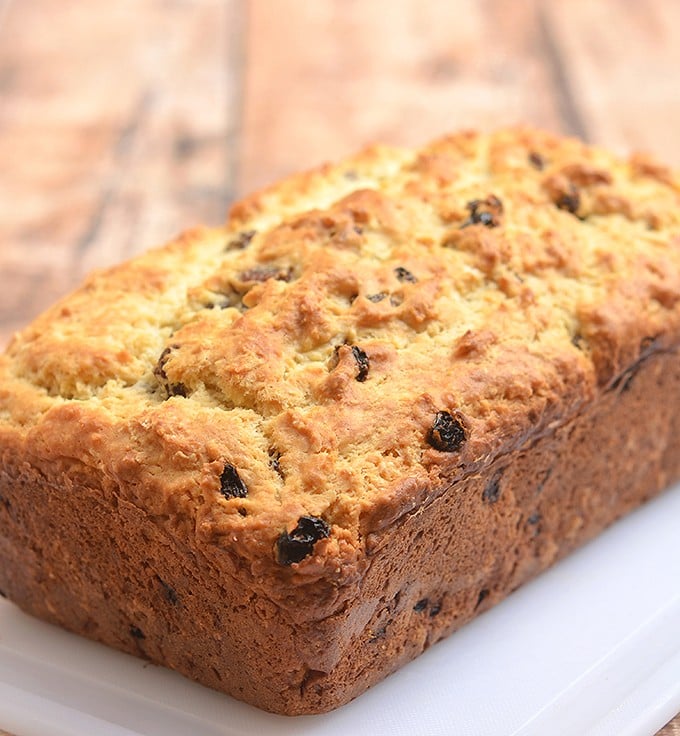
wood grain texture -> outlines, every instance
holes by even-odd
[[[458,127],[490,128],[523,121],[621,150],[644,149],[675,165],[680,165],[680,139],[676,134],[680,113],[680,4],[669,0],[642,2],[635,0],[574,0],[567,3],[550,0],[505,0],[438,2],[375,0],[368,4],[350,0],[300,3],[295,0],[253,0],[249,3],[248,64],[246,83],[240,191],[248,191],[292,171],[344,155],[369,141],[415,144]]]
[[[297,169],[308,167],[330,158],[338,158],[367,143],[377,141],[400,144],[416,144],[461,127],[492,128],[525,120],[557,131],[580,132],[561,119],[561,96],[554,91],[555,63],[546,63],[544,34],[537,2],[505,0],[440,2],[373,0],[369,4],[355,0],[328,0],[317,3],[301,3],[296,0],[250,0],[248,42],[249,59],[246,83],[240,189],[245,192]]]
[[[657,736],[680,736],[680,715],[668,724],[659,732],[658,732]]]
[[[680,166],[680,6],[676,0],[398,0],[318,0],[118,0],[114,3],[97,0],[0,0],[0,346],[25,322],[79,282],[86,271],[123,259],[197,222],[220,222],[232,198],[293,171],[344,155],[373,140],[412,145],[460,127],[491,127],[524,121],[624,150],[642,148]],[[680,717],[660,733],[680,736]]]
[[[82,3],[77,0],[27,0],[10,6],[0,30],[0,228],[2,287],[0,294],[0,339],[76,284],[91,268],[107,265],[167,239],[193,222],[220,222],[228,200],[233,197],[234,145],[228,145],[239,122],[238,104],[241,76],[240,4],[213,0],[187,3],[157,0]]]
[[[564,62],[566,78],[578,107],[583,126],[590,140],[622,151],[637,149],[649,151],[669,163],[680,167],[680,137],[677,132],[680,121],[680,3],[669,0],[597,0],[572,0],[568,3],[542,2],[542,15],[550,28],[554,44]]]

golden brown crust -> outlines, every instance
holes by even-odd
[[[334,588],[308,587],[310,598],[304,601],[288,586],[289,600],[274,601],[244,576],[239,561],[225,546],[188,544],[141,508],[121,498],[116,483],[93,485],[86,469],[74,462],[39,468],[21,462],[14,446],[4,448],[0,474],[1,565],[0,589],[31,613],[103,642],[176,669],[190,677],[272,711],[290,714],[321,712],[346,702],[478,614],[680,475],[680,373],[676,352],[654,351],[586,409],[447,488],[432,489],[406,514],[366,536],[360,584]]]
[[[217,554],[234,580],[309,633],[309,621],[329,620],[353,601],[369,567],[371,542],[416,510],[490,472],[504,459],[580,416],[627,380],[651,356],[673,350],[680,339],[680,180],[675,173],[639,155],[625,161],[577,141],[517,128],[487,136],[469,132],[447,137],[415,152],[375,147],[343,163],[297,176],[234,205],[225,228],[191,230],[169,245],[97,275],[15,337],[0,362],[0,441],[6,485],[29,467],[52,488],[57,482],[109,493],[200,559]]]

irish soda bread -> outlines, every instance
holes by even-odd
[[[341,705],[414,657],[680,476],[680,178],[644,157],[622,160],[576,141],[523,129],[489,135],[463,132],[416,151],[372,148],[346,162],[294,177],[234,205],[226,228],[192,230],[165,247],[92,277],[13,339],[0,365],[0,589],[26,612],[165,666],[270,711],[291,714],[319,712]]]

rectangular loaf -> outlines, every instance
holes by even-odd
[[[168,245],[107,271],[100,272],[14,337],[0,363],[0,591],[29,613],[164,666],[272,712],[291,714],[322,712],[342,705],[493,604],[680,476],[680,178],[642,155],[623,160],[574,140],[516,128],[489,135],[458,133],[416,151],[374,147],[341,164],[302,174],[235,204],[225,228],[192,230]]]

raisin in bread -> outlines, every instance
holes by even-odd
[[[160,249],[88,278],[84,285],[14,337],[0,365],[0,589],[25,611],[164,666],[268,710],[289,714],[321,712],[343,704],[466,622],[680,476],[680,178],[640,155],[624,160],[570,139],[517,128],[490,135],[459,133],[416,151],[376,147],[338,165],[299,175],[235,204],[225,228],[192,230]]]

